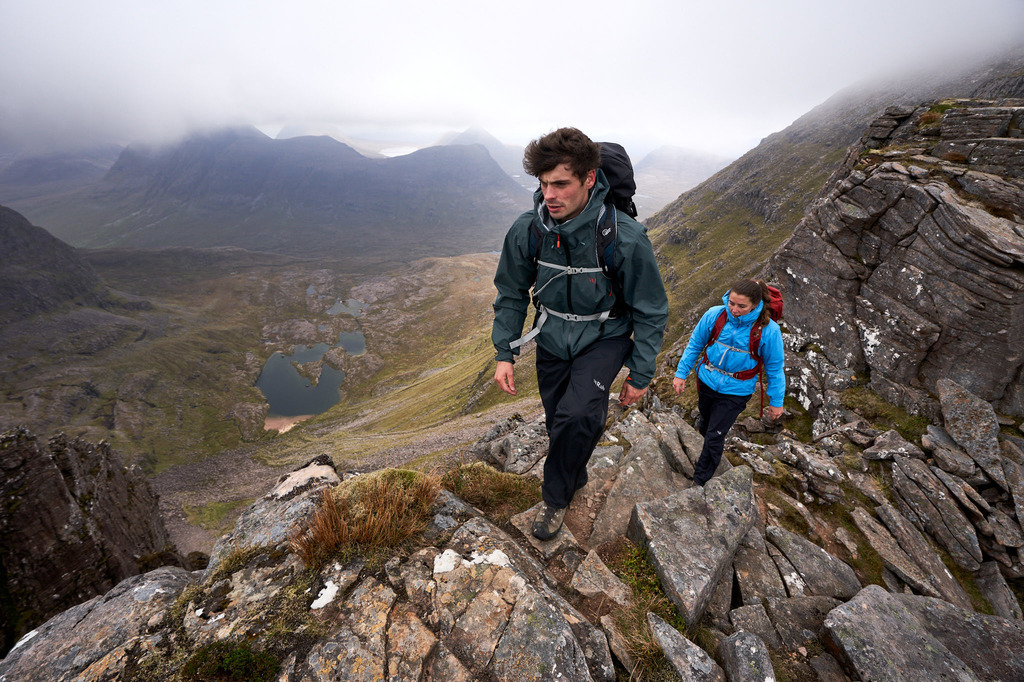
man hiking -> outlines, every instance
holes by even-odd
[[[533,536],[546,541],[557,535],[574,494],[587,483],[586,465],[605,427],[611,383],[625,363],[630,371],[618,399],[626,407],[640,400],[653,376],[667,318],[667,298],[646,228],[611,203],[610,183],[601,168],[601,147],[575,128],[562,128],[531,142],[525,150],[524,170],[541,182],[534,196],[534,209],[521,215],[507,232],[494,281],[497,292],[492,338],[496,351],[497,367],[494,378],[502,390],[515,396],[514,359],[525,340],[537,336],[536,364],[539,389],[545,412],[549,444],[542,486],[543,504],[532,527]],[[533,331],[520,339],[531,296],[537,310]],[[610,248],[598,249],[601,234],[615,236]]]

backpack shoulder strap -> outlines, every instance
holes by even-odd
[[[543,239],[543,235],[537,220],[535,219],[530,222],[529,242],[528,245],[529,257],[534,264],[538,263],[540,250]]]
[[[758,352],[761,339],[763,326],[759,321],[755,321],[752,327],[749,338],[749,345],[748,349],[751,356],[760,363],[761,359]]]
[[[616,266],[614,258],[617,233],[617,210],[614,204],[605,204],[602,218],[596,225],[595,245],[597,253],[598,263],[607,278],[614,280]]]
[[[720,334],[726,323],[728,318],[724,308],[716,319],[711,329],[710,333],[699,358],[698,364],[708,362],[707,349],[714,344]]]
[[[726,310],[723,308],[712,327],[706,346],[711,345],[718,337],[727,322],[728,318]]]

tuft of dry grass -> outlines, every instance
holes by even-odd
[[[463,464],[448,471],[441,477],[440,485],[461,499],[484,512],[488,517],[500,525],[508,524],[511,517],[534,506],[541,499],[539,479],[502,472],[482,462],[468,464]]]
[[[388,469],[355,478],[323,491],[316,510],[306,524],[295,531],[290,539],[291,548],[309,566],[320,566],[340,554],[355,553],[370,555],[399,546],[416,536],[426,528],[438,491],[437,477],[411,471]]]

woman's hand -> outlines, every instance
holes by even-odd
[[[685,379],[675,377],[673,380],[673,389],[677,395],[681,395],[685,389],[686,383]]]
[[[769,418],[773,421],[777,421],[782,417],[784,408],[782,406],[776,407],[772,406],[768,406],[767,411]]]

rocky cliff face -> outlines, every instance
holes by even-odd
[[[791,233],[828,178],[843,160],[847,147],[858,142],[871,122],[894,104],[913,107],[924,101],[950,97],[1024,97],[1024,45],[1019,45],[998,62],[982,66],[964,65],[887,83],[853,87],[840,92],[781,131],[770,135],[737,161],[677,199],[646,221],[659,256],[674,312],[669,325],[680,319],[678,333],[682,334],[710,304],[714,304],[733,280],[761,272],[764,258],[775,251]]]
[[[140,469],[123,467],[106,444],[95,445],[58,435],[45,444],[23,428],[0,433],[0,571],[4,580],[0,602],[3,617],[1,650],[6,652],[18,637],[56,613],[105,592],[125,578],[165,563],[182,564],[169,544],[156,499]]]
[[[787,295],[786,324],[817,344],[830,361],[843,370],[870,373],[872,387],[893,403],[935,417],[937,382],[944,377],[959,382],[1004,413],[1024,416],[1024,197],[1024,100],[948,100],[892,109],[876,120],[793,233],[771,260],[771,269]]]

